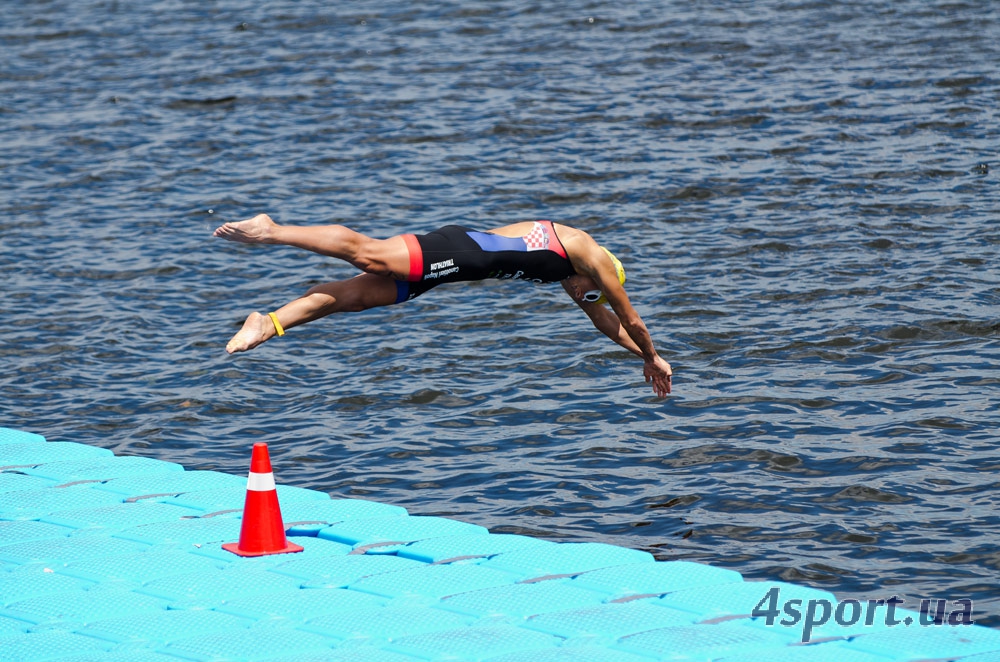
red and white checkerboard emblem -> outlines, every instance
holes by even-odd
[[[535,222],[532,231],[523,237],[528,251],[545,250],[549,248],[549,235],[547,230],[541,223]]]

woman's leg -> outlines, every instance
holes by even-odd
[[[382,240],[372,238],[340,225],[314,226],[287,226],[276,224],[267,214],[260,214],[248,220],[224,224],[214,231],[213,236],[241,243],[277,244],[296,247],[327,256],[345,260],[365,272],[404,280],[409,276],[410,256],[405,240],[400,236]]]
[[[392,278],[370,274],[362,274],[348,280],[326,283],[312,288],[303,296],[279,308],[275,313],[282,328],[287,329],[339,312],[356,312],[375,307],[390,305],[396,302],[397,292],[396,282]],[[236,333],[226,346],[227,352],[231,354],[252,349],[275,336],[277,332],[270,316],[254,312],[249,315],[240,331]]]

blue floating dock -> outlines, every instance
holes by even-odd
[[[287,536],[305,549],[298,553],[242,558],[220,547],[239,539],[246,478],[208,471],[188,471],[176,464],[147,458],[115,456],[110,451],[71,442],[49,441],[36,434],[0,427],[0,661],[44,661],[268,660],[275,662],[458,660],[500,662],[715,660],[727,662],[858,662],[934,660],[1000,662],[1000,631],[973,625],[921,625],[917,613],[897,611],[897,618],[911,617],[912,624],[817,624],[808,643],[802,642],[803,624],[787,626],[749,615],[771,589],[778,588],[782,601],[839,603],[829,592],[778,582],[745,582],[738,572],[685,561],[659,562],[646,552],[597,543],[556,543],[518,535],[493,534],[481,526],[445,518],[411,515],[401,507],[362,500],[333,498],[321,492],[281,484],[277,489]]]

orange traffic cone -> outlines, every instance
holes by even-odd
[[[239,542],[222,544],[223,549],[244,557],[296,552],[302,551],[303,547],[287,541],[279,505],[273,473],[266,443],[255,443],[253,449]]]

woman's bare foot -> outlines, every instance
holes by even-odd
[[[278,226],[267,214],[260,214],[250,219],[237,222],[228,222],[219,227],[213,232],[213,236],[241,243],[275,243],[272,238],[274,231]]]
[[[275,335],[276,331],[270,318],[257,312],[252,312],[248,317],[241,328],[227,344],[226,351],[230,354],[247,351],[256,347]]]

